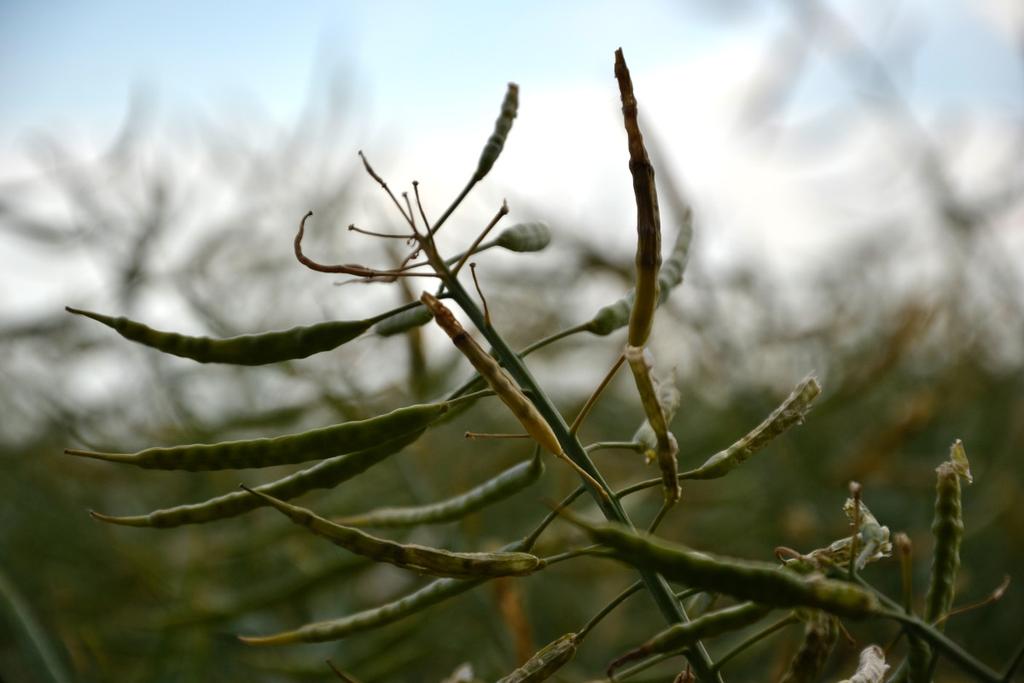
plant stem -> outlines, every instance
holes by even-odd
[[[637,581],[625,589],[607,604],[581,628],[577,632],[577,636],[581,638],[585,637],[597,624],[620,604],[636,592],[643,588],[643,581]]]
[[[630,450],[638,453],[642,452],[644,448],[642,443],[629,441],[627,442],[596,442],[588,445],[585,449],[588,453],[599,450],[613,449]]]
[[[599,487],[610,490],[601,473],[594,465],[576,436],[570,432],[568,424],[519,357],[485,318],[473,299],[455,278],[429,241],[423,241],[428,258],[454,299],[491,345],[498,360],[528,395],[554,432],[565,454],[595,481]],[[667,623],[681,623],[688,620],[684,610],[676,600],[666,580],[660,574],[642,569],[639,574]],[[624,525],[631,529],[635,527],[617,500],[603,495],[601,491],[588,482],[585,486],[607,519]],[[691,664],[700,679],[706,681],[722,681],[703,645],[697,644],[690,654]]]
[[[881,610],[878,615],[890,618],[917,632],[920,637],[928,641],[936,649],[946,654],[947,658],[967,673],[979,680],[989,683],[1003,683],[1002,677],[968,653],[930,624],[913,615],[909,615],[902,611],[902,606],[877,589],[858,575],[855,582],[874,593],[889,610]]]
[[[794,615],[790,614],[753,634],[741,642],[718,659],[715,668],[720,669],[731,659],[743,651],[755,644],[762,639],[791,624],[795,623],[800,620]]]

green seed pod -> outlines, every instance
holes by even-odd
[[[684,273],[688,263],[689,251],[692,240],[693,232],[692,212],[688,206],[683,217],[671,254],[663,261],[658,276],[658,305],[664,304],[672,290],[682,283]]]
[[[555,673],[575,657],[579,641],[578,634],[570,633],[564,635],[553,641],[534,654],[528,661],[511,673],[500,679],[497,683],[539,683],[548,679]]]
[[[889,668],[885,661],[884,651],[878,645],[870,645],[861,652],[858,666],[854,675],[850,679],[845,679],[839,683],[882,683],[886,672]]]
[[[727,449],[712,456],[699,467],[681,475],[681,479],[713,479],[723,476],[744,462],[755,453],[763,448],[775,438],[793,426],[802,423],[813,402],[821,392],[821,387],[813,376],[809,376],[796,386],[789,396],[759,425],[741,439]]]
[[[747,600],[775,607],[815,607],[842,616],[857,618],[869,616],[878,610],[878,602],[874,595],[855,584],[824,578],[818,573],[804,576],[769,563],[714,556],[647,535],[640,535],[618,524],[591,525],[562,510],[563,515],[585,530],[592,539],[612,548],[617,559],[634,566],[663,574],[668,579],[682,582],[690,587],[730,595],[739,600]]]
[[[497,245],[514,252],[539,252],[548,246],[551,240],[551,234],[547,225],[542,222],[532,222],[514,225],[502,231],[494,241]]]
[[[447,411],[447,403],[408,406],[371,419],[349,422],[279,437],[172,447],[156,447],[133,453],[108,453],[69,449],[64,452],[72,455],[135,465],[147,469],[203,471],[227,469],[259,468],[298,463],[325,458],[369,448],[401,435],[421,431]]]
[[[931,669],[932,653],[930,645],[914,632],[908,631],[908,650],[906,662],[906,667],[897,672],[897,676],[901,673],[905,674],[904,680],[908,683],[928,683],[931,679],[929,674]],[[902,678],[894,677],[894,683]]]
[[[837,618],[819,610],[812,610],[806,614],[803,640],[793,657],[780,683],[814,683],[820,679],[829,658],[838,640],[839,632],[839,623]]]
[[[243,487],[250,493],[276,509],[297,524],[349,551],[380,562],[385,562],[424,573],[438,576],[460,578],[507,576],[519,576],[529,574],[542,567],[543,563],[538,557],[525,552],[467,553],[450,551],[412,544],[401,544],[385,539],[378,538],[357,529],[336,524],[304,508],[292,505],[261,492]]]
[[[333,349],[359,336],[376,322],[376,318],[351,321],[334,321],[280,331],[218,339],[200,336],[191,336],[157,330],[123,317],[113,317],[66,306],[66,311],[93,319],[115,330],[123,337],[166,353],[195,360],[202,363],[223,363],[252,366],[305,358],[311,355]]]
[[[273,482],[260,486],[257,490],[285,500],[295,498],[315,489],[330,489],[356,476],[417,440],[422,435],[422,431],[410,433],[364,450],[332,458]],[[184,525],[205,523],[236,516],[258,508],[264,505],[262,500],[243,491],[236,491],[198,503],[157,510],[146,515],[132,516],[112,516],[91,512],[92,516],[101,521],[125,526],[163,528],[170,528]]]
[[[691,646],[700,640],[713,637],[749,626],[760,620],[771,611],[770,607],[749,602],[745,602],[737,605],[705,614],[690,621],[675,624],[657,634],[642,645],[619,657],[609,664],[607,671],[608,677],[612,679],[614,670],[626,663],[634,660]]]
[[[483,584],[487,579],[457,579],[445,578],[434,580],[418,590],[386,604],[337,619],[309,624],[297,629],[267,636],[249,637],[238,637],[245,643],[255,645],[279,645],[303,642],[320,642],[336,640],[392,623]],[[526,549],[522,541],[505,546],[502,551],[517,552]]]
[[[689,212],[677,237],[672,252],[668,258],[664,260],[658,275],[658,305],[664,303],[673,289],[681,283],[688,262],[689,252],[693,231]],[[588,332],[600,336],[605,336],[628,325],[635,295],[633,291],[621,299],[601,308],[593,318],[585,325]]]
[[[952,445],[950,461],[941,464],[936,470],[937,475],[935,507],[932,532],[935,542],[929,587],[926,598],[924,614],[925,622],[934,623],[947,613],[952,605],[955,594],[955,586],[960,563],[959,553],[964,531],[961,496],[960,477],[970,470],[959,439]],[[955,457],[952,451],[960,451]]]
[[[411,329],[425,325],[432,320],[433,314],[425,307],[421,305],[385,319],[376,324],[373,329],[375,333],[382,337],[387,337],[403,333]]]
[[[591,321],[586,324],[587,331],[599,336],[606,336],[612,332],[623,327],[628,324],[633,303],[633,294],[631,293],[625,297],[600,309]]]
[[[351,526],[400,527],[442,523],[460,519],[474,512],[508,497],[534,483],[543,474],[544,466],[539,456],[513,466],[489,480],[465,493],[441,502],[420,506],[393,508],[383,508],[362,514],[334,520],[339,523]]]
[[[485,145],[480,157],[477,168],[471,181],[476,182],[484,178],[491,169],[500,154],[517,113],[518,105],[518,85],[509,82],[499,116],[495,122],[494,130]]]

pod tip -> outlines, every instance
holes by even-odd
[[[112,453],[107,453],[76,449],[64,449],[64,454],[78,457],[82,457],[112,462],[133,462],[132,454]]]
[[[124,526],[141,527],[151,526],[144,516],[127,516],[123,517],[106,515],[90,509],[88,512],[93,519],[107,523]]]

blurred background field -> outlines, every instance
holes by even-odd
[[[853,478],[880,522],[910,535],[915,547],[915,586],[923,593],[930,563],[933,472],[956,437],[964,440],[976,481],[965,493],[966,534],[957,602],[981,600],[1009,573],[1014,581],[1000,603],[949,620],[946,633],[997,669],[1021,640],[1024,451],[1024,18],[1016,3],[728,3],[649,4],[625,17],[606,4],[486,10],[445,2],[432,14],[405,2],[385,10],[311,4],[291,14],[256,5],[208,13],[112,5],[87,16],[8,2],[0,12],[6,69],[0,162],[0,600],[0,681],[332,680],[326,657],[367,681],[439,681],[468,661],[482,680],[495,680],[535,648],[580,625],[635,577],[617,564],[580,558],[524,579],[495,581],[405,621],[336,643],[264,651],[239,644],[234,635],[271,632],[368,608],[407,592],[425,579],[358,561],[263,509],[220,523],[161,531],[104,526],[85,513],[133,514],[206,498],[289,472],[162,473],[67,459],[65,446],[119,450],[277,434],[374,414],[443,394],[469,377],[468,367],[434,326],[405,337],[366,339],[309,359],[259,368],[208,366],[157,354],[62,310],[68,304],[141,320],[161,329],[224,336],[367,315],[419,293],[393,285],[344,284],[300,268],[290,250],[299,217],[314,209],[307,250],[323,261],[391,263],[388,245],[345,231],[349,223],[384,231],[397,227],[392,207],[356,162],[361,148],[396,190],[418,178],[428,211],[436,216],[470,174],[509,79],[522,87],[521,114],[494,172],[441,234],[443,251],[463,249],[507,196],[511,223],[543,219],[555,237],[542,255],[480,255],[480,278],[498,327],[517,347],[585,320],[631,287],[634,216],[611,54],[621,44],[631,64],[660,186],[665,244],[674,239],[685,205],[693,204],[695,236],[685,280],[658,315],[652,345],[659,367],[676,369],[683,400],[673,423],[684,469],[734,441],[760,421],[807,372],[816,372],[826,391],[808,420],[723,481],[689,484],[660,533],[702,549],[767,560],[780,544],[809,552],[847,533],[841,507]],[[453,496],[529,455],[522,441],[464,441],[463,431],[511,431],[514,423],[497,404],[484,402],[357,479],[300,501],[321,512],[342,513]],[[576,482],[572,473],[552,460],[542,481],[507,502],[454,524],[397,533],[396,538],[466,550],[492,548],[524,534]],[[605,339],[577,334],[530,357],[529,365],[568,416],[577,411],[621,348],[621,332]],[[597,680],[608,661],[663,626],[648,596],[639,594],[593,632],[559,681]],[[583,429],[585,441],[624,440],[643,418],[630,379],[620,374]],[[794,628],[731,662],[727,680],[768,680],[785,666],[799,635]],[[608,450],[594,455],[606,478],[620,485],[656,474],[633,455]],[[540,545],[547,555],[582,541],[570,528],[556,524]],[[661,494],[654,490],[631,498],[626,508],[641,522],[655,514]],[[895,596],[899,570],[890,560],[869,567],[868,577]],[[829,673],[851,672],[859,647],[841,641]],[[857,623],[853,636],[887,643],[896,630]],[[644,680],[672,680],[679,659]],[[961,680],[942,664],[936,680]]]

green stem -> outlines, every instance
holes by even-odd
[[[599,556],[606,553],[601,551],[602,546],[597,544],[574,549],[543,558],[543,566],[546,567],[571,559],[581,556],[598,554]]]
[[[643,581],[637,581],[625,589],[607,604],[577,632],[578,638],[582,639],[604,618],[620,604],[636,592],[643,588]]]
[[[13,620],[22,630],[26,639],[35,650],[38,657],[50,679],[58,683],[65,683],[71,680],[61,662],[56,649],[42,627],[36,619],[27,603],[16,589],[13,584],[4,574],[0,572],[0,596],[8,605]]]
[[[914,616],[907,615],[900,610],[879,612],[881,616],[885,616],[900,622],[916,632],[921,637],[929,642],[935,650],[942,651],[948,659],[964,671],[979,680],[989,683],[1003,683],[1003,678],[964,650],[931,625]]]
[[[1010,683],[1012,680],[1015,672],[1024,658],[1024,641],[1019,646],[1013,658],[1007,667],[1002,677],[1003,683]]]
[[[789,625],[800,621],[795,615],[791,614],[756,632],[741,642],[718,659],[715,667],[720,670],[727,662],[740,653],[763,639]]]
[[[917,632],[920,637],[928,641],[934,649],[942,651],[954,663],[967,673],[979,680],[989,683],[1003,683],[1002,677],[968,653],[933,626],[917,617],[903,612],[901,605],[874,587],[858,575],[855,582],[873,592],[889,610],[880,610],[878,615],[890,618]]]
[[[644,445],[638,442],[596,442],[584,447],[588,453],[599,450],[616,449],[629,450],[640,453],[644,450]]]
[[[569,426],[520,358],[508,345],[503,338],[487,321],[473,299],[456,279],[428,241],[424,246],[435,269],[454,299],[491,345],[498,360],[529,396],[556,436],[565,454],[601,487],[610,490],[601,473],[594,465],[576,436],[570,433]],[[640,570],[641,577],[657,606],[668,623],[682,623],[688,619],[681,605],[676,601],[668,584],[660,574],[646,570]],[[617,500],[603,495],[601,491],[586,483],[591,495],[607,519],[624,525],[631,529],[635,527]],[[691,656],[691,663],[699,678],[706,681],[722,681],[703,645],[698,645],[694,647],[695,656]]]

